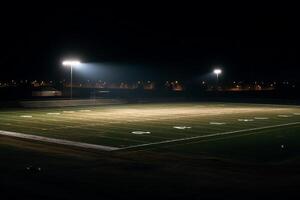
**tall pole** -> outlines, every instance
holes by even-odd
[[[72,78],[73,71],[72,73],[73,69],[73,65],[71,65],[70,69],[71,67],[71,82],[70,89],[71,87],[70,95],[71,100],[73,96],[73,76]]]
[[[219,73],[215,74],[217,75],[217,88],[216,88],[218,92],[219,90]]]
[[[62,65],[65,66],[70,67],[70,99],[74,98],[73,97],[73,66],[77,66],[80,65],[80,61],[76,60],[66,60],[62,62]]]
[[[217,80],[215,81],[217,81],[216,84],[216,88],[218,91],[219,83],[219,74],[223,73],[222,72],[222,70],[220,69],[216,69],[213,71],[216,75]]]

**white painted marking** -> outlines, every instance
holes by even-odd
[[[278,117],[286,118],[291,117],[291,115],[278,115]]]
[[[15,132],[3,131],[0,130],[0,135],[25,139],[44,142],[57,144],[70,146],[83,148],[90,149],[100,150],[109,151],[117,150],[120,148],[107,146],[91,144],[87,143],[77,142],[61,139],[50,138],[46,137],[33,135],[20,133]]]
[[[191,129],[191,127],[185,126],[174,126],[173,128],[182,130],[187,129]]]
[[[167,140],[159,142],[148,143],[144,144],[130,146],[122,148],[119,148],[119,150],[122,150],[135,148],[149,146],[161,144],[165,144],[178,142],[183,141],[187,141],[196,139],[213,137],[218,136],[229,135],[237,133],[241,133],[245,132],[262,130],[267,129],[282,127],[294,125],[299,125],[300,123],[300,122],[292,122],[294,123],[289,123],[276,125],[270,126],[259,127],[255,128],[245,129],[234,131],[224,132],[212,134],[196,136],[192,137],[176,139],[171,140]]]
[[[295,115],[300,115],[300,113],[292,113]]]
[[[254,119],[238,119],[238,121],[247,122],[254,121]]]
[[[22,115],[19,117],[28,118],[32,118],[32,116],[30,115]]]
[[[79,110],[82,112],[90,112],[92,110]]]
[[[130,133],[138,135],[148,134],[151,134],[151,132],[147,131],[134,131]]]
[[[76,113],[73,111],[63,111],[63,113]]]
[[[222,122],[211,122],[208,124],[215,125],[223,125],[227,123]]]
[[[60,115],[60,113],[46,113],[49,115]]]
[[[270,118],[266,117],[254,117],[254,119],[259,120],[266,120]]]

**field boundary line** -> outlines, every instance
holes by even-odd
[[[226,132],[216,133],[205,135],[196,136],[184,138],[174,139],[170,140],[166,140],[158,142],[146,143],[147,144],[134,145],[117,149],[115,150],[123,150],[136,148],[149,146],[162,144],[177,143],[175,142],[187,141],[196,139],[213,137],[217,136],[230,135],[236,133],[240,133],[252,131],[268,129],[282,127],[294,125],[300,125],[300,122],[293,122],[291,123],[282,124],[276,125],[266,126],[262,127],[252,128]]]
[[[0,130],[0,135],[17,138],[25,139],[43,142],[57,144],[69,146],[78,147],[82,148],[99,150],[106,151],[112,151],[120,149],[117,147],[115,147],[100,145],[85,143],[81,142],[71,141],[63,139],[58,139],[41,136],[39,136],[28,134]]]

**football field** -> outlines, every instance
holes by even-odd
[[[200,142],[251,134],[267,134],[271,131],[286,130],[290,128],[300,127],[300,107],[296,106],[253,104],[215,103],[151,103],[147,104],[130,104],[92,107],[71,107],[44,109],[24,109],[2,110],[0,113],[0,135],[2,135],[56,144],[109,151],[121,151],[151,149],[169,146],[179,146],[179,150],[183,146],[187,148]]]

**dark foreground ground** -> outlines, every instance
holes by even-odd
[[[255,198],[264,199],[276,198],[286,199],[299,197],[298,189],[300,185],[300,159],[294,156],[290,159],[278,162],[238,161],[216,155],[214,156],[203,153],[185,154],[179,154],[172,152],[172,148],[168,151],[151,150],[132,152],[122,152],[109,153],[89,152],[57,146],[41,144],[0,137],[0,157],[1,161],[0,172],[1,199],[94,199],[204,199],[251,199]],[[31,165],[35,168],[41,167],[41,171],[25,169]],[[253,154],[252,160],[256,158]]]

